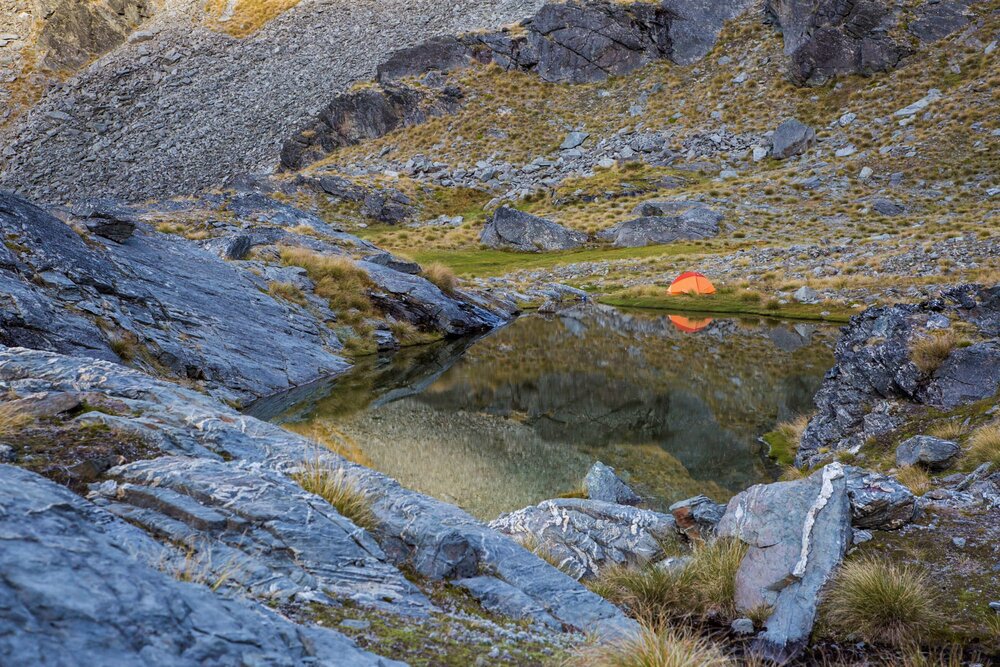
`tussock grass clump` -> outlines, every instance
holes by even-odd
[[[916,495],[922,495],[928,492],[932,487],[931,478],[924,468],[916,465],[903,466],[896,474],[898,481],[909,489]]]
[[[228,33],[236,37],[245,37],[255,32],[285,11],[297,5],[300,0],[234,0],[231,7],[232,11],[231,16],[224,16],[230,7],[229,0],[210,0],[206,9],[224,29]]]
[[[1000,423],[994,423],[979,427],[973,432],[969,440],[969,448],[968,455],[969,459],[977,464],[991,462],[995,468],[1000,468]]]
[[[792,465],[803,434],[811,418],[811,415],[801,415],[791,420],[779,423],[775,426],[774,430],[762,436],[769,446],[769,455],[780,463],[786,466]]]
[[[936,332],[932,335],[916,339],[911,344],[910,351],[913,362],[924,374],[931,375],[945,361],[954,349],[960,345],[962,341],[954,331],[949,330],[941,332]]]
[[[878,557],[867,557],[845,563],[836,579],[824,602],[824,618],[832,628],[848,635],[856,635],[871,643],[899,646],[918,643],[929,636],[939,621],[936,599],[925,572],[910,565],[894,563]]]
[[[962,423],[957,421],[950,421],[934,425],[927,433],[934,437],[954,441],[960,439],[966,434],[966,428]]]
[[[34,416],[27,412],[19,405],[12,403],[0,403],[0,437],[8,436],[18,432],[30,424],[35,420]]]
[[[690,632],[669,628],[657,628],[645,625],[639,633],[613,643],[592,645],[577,651],[568,663],[580,667],[722,667],[734,664],[720,649],[704,639]]]
[[[458,286],[458,280],[453,270],[447,266],[439,262],[435,262],[424,267],[422,271],[423,277],[434,284],[444,292],[450,294],[454,292]]]
[[[318,460],[305,463],[301,471],[293,475],[293,479],[305,490],[323,498],[343,516],[351,520],[354,524],[367,530],[372,530],[379,524],[367,496],[350,481],[341,470],[336,470]]]
[[[237,578],[241,570],[234,557],[220,566],[216,566],[210,548],[202,551],[188,550],[183,561],[171,564],[161,563],[159,568],[180,581],[207,586],[211,591],[216,591],[232,579]]]
[[[285,247],[281,249],[282,264],[303,267],[315,285],[315,294],[327,299],[332,310],[342,315],[347,324],[359,321],[375,312],[375,308],[368,294],[373,284],[369,276],[350,259],[346,257],[323,255],[303,248]]]
[[[300,288],[293,283],[287,282],[274,281],[269,284],[268,291],[271,296],[283,299],[287,301],[293,302],[301,305],[305,303],[305,298]]]
[[[611,601],[626,607],[636,616],[644,621],[656,624],[675,618],[690,616],[705,616],[713,612],[732,618],[736,613],[734,600],[736,572],[747,550],[747,546],[738,540],[725,539],[695,547],[690,560],[685,566],[674,569],[662,569],[652,565],[639,568],[617,567],[608,568],[594,581],[589,584],[591,590]]]

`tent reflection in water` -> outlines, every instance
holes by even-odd
[[[705,295],[714,294],[716,290],[713,284],[702,274],[695,272],[686,272],[677,277],[667,290],[670,295],[682,295],[686,294],[699,295]]]
[[[712,318],[703,318],[697,319],[679,315],[668,315],[669,319],[676,328],[685,333],[692,333],[700,331],[705,328],[713,321]]]

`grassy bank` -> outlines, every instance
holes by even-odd
[[[790,302],[782,304],[775,301],[767,302],[747,300],[739,295],[718,293],[704,296],[668,295],[665,288],[662,296],[644,295],[630,295],[626,293],[613,294],[598,299],[602,303],[617,307],[671,311],[677,313],[722,314],[748,315],[786,319],[840,323],[846,323],[857,310],[838,304],[805,304]]]

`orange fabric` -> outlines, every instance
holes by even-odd
[[[702,330],[712,322],[712,318],[694,319],[677,315],[669,315],[669,318],[676,328],[685,333],[693,333]]]
[[[687,272],[680,275],[669,287],[668,293],[672,295],[693,293],[701,295],[712,294],[716,291],[712,283],[706,277],[701,274],[693,272]]]

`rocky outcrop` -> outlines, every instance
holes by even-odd
[[[932,470],[941,470],[946,469],[951,461],[960,453],[961,449],[957,443],[926,435],[919,435],[910,438],[900,444],[897,448],[895,453],[897,466],[908,466],[921,464]]]
[[[669,243],[681,240],[690,240],[710,238],[719,234],[719,224],[723,218],[722,214],[698,202],[671,201],[659,202],[655,201],[642,203],[632,212],[643,217],[619,223],[598,233],[598,238],[611,241],[615,247],[640,247],[648,245]]]
[[[276,244],[297,245],[321,254],[347,256],[358,249],[371,252],[374,246],[330,227],[314,216],[254,192],[206,200],[193,209],[191,202],[164,202],[161,209],[147,211],[154,219],[164,211],[173,216],[211,216],[219,207],[236,216],[238,223],[212,225],[213,237],[198,244],[176,235],[160,233],[140,222],[142,211],[108,203],[75,209],[86,230],[97,228],[97,235],[82,237],[71,227],[22,199],[0,192],[0,225],[8,244],[0,249],[0,280],[5,296],[0,298],[1,343],[130,362],[158,374],[195,382],[217,396],[242,403],[342,372],[349,364],[336,353],[343,347],[327,323],[337,320],[323,299],[315,298],[307,307],[268,294],[270,281],[293,282],[308,294],[314,286],[302,269],[267,263],[279,259]],[[372,296],[387,316],[451,336],[482,332],[507,320],[515,307],[471,295],[447,295],[422,277],[361,261],[378,289]],[[256,247],[263,259],[239,264]],[[301,225],[308,227],[311,234],[288,231]]]
[[[705,56],[714,46],[724,22],[746,11],[752,3],[710,0],[696,4],[674,0],[658,3],[636,2],[627,4],[597,0],[544,4],[535,15],[514,29],[454,36],[438,36],[394,53],[377,68],[378,87],[339,96],[317,118],[284,144],[282,151],[282,167],[297,170],[343,145],[383,135],[395,128],[421,122],[431,116],[454,111],[461,99],[461,90],[443,84],[437,75],[479,64],[493,63],[506,70],[533,73],[545,81],[555,83],[588,83],[631,72],[653,61],[668,58],[679,64],[688,64]],[[402,82],[413,76],[438,87],[437,98],[430,102]]]
[[[0,528],[5,544],[0,553],[0,598],[4,612],[0,617],[0,653],[8,664],[203,665],[261,664],[294,666],[309,662],[324,665],[388,666],[401,664],[364,651],[338,632],[317,627],[297,626],[259,603],[244,599],[227,599],[212,592],[208,586],[180,582],[157,568],[172,568],[171,559],[184,558],[131,525],[103,511],[55,483],[21,469],[0,464]]]
[[[847,477],[847,492],[851,502],[852,526],[859,529],[895,530],[902,527],[912,521],[917,509],[915,496],[909,489],[890,476],[855,467],[847,466],[845,470]]]
[[[928,406],[946,410],[995,395],[1000,388],[1000,346],[996,341],[1000,333],[1000,287],[963,286],[947,290],[938,298],[924,303],[871,308],[853,318],[836,347],[836,364],[827,374],[815,398],[818,413],[809,423],[800,443],[796,464],[804,465],[821,461],[820,447],[857,452],[869,438],[883,436],[904,424],[913,412]],[[919,341],[963,322],[970,335],[986,339],[968,346],[954,348],[937,368],[922,371],[912,360],[912,348]]]
[[[406,489],[385,475],[348,461],[306,439],[230,409],[210,397],[112,363],[33,350],[0,348],[0,391],[22,393],[53,391],[100,395],[120,406],[119,414],[91,413],[80,416],[81,423],[98,422],[142,439],[171,457],[127,465],[111,472],[111,481],[95,489],[95,500],[144,527],[157,537],[204,538],[198,549],[230,554],[248,565],[249,592],[270,585],[266,577],[271,575],[275,592],[289,594],[322,584],[322,590],[338,591],[354,599],[413,613],[427,608],[427,602],[386,565],[404,566],[430,579],[469,579],[485,572],[519,591],[531,614],[539,608],[567,628],[617,634],[635,627],[620,611],[506,537],[484,525],[456,507]],[[376,521],[370,531],[354,525],[318,498],[293,489],[285,478],[310,462],[327,466],[366,496]],[[311,527],[303,532],[299,521],[285,520],[297,516]],[[292,550],[292,556],[280,553],[282,543]]]
[[[156,5],[152,0],[97,0],[93,2],[78,2],[74,0],[38,0],[41,17],[41,27],[36,44],[42,68],[56,72],[72,72],[124,43],[131,32],[155,13]]]
[[[851,541],[851,514],[845,472],[840,464],[831,464],[806,479],[752,487],[730,500],[727,510],[717,528],[718,536],[738,538],[750,546],[736,574],[735,602],[739,610],[747,611],[769,607],[773,608],[764,630],[755,639],[754,650],[768,659],[783,661],[795,656],[807,643],[816,615],[819,595],[840,563]]]
[[[581,246],[587,240],[584,233],[568,229],[554,222],[505,206],[497,210],[487,222],[480,236],[480,243],[486,247],[527,252],[546,252],[572,249]]]
[[[529,544],[533,543],[563,570],[578,579],[595,577],[603,568],[614,565],[640,564],[662,560],[665,556],[663,545],[677,539],[674,520],[671,516],[648,510],[595,500],[573,499],[554,499],[501,516],[490,524],[492,528]]]

